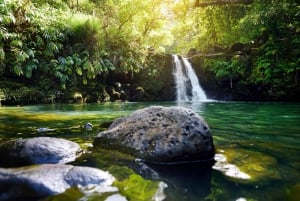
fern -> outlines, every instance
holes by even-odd
[[[23,75],[23,70],[21,66],[19,65],[15,65],[13,68],[14,73],[19,76]]]
[[[16,58],[17,62],[22,63],[24,63],[29,57],[29,56],[25,51],[21,50],[17,50],[16,53]]]

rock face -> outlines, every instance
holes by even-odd
[[[101,192],[108,192],[117,191],[118,189],[111,186],[114,180],[114,177],[108,173],[94,168],[68,165],[63,165],[47,164],[45,165],[40,165],[21,168],[12,168],[6,169],[0,168],[0,200],[18,199],[18,200],[43,197],[61,193],[70,188],[73,187],[83,188],[87,186],[92,187],[90,186],[100,187],[96,189],[101,189]]]
[[[180,107],[168,107],[155,106],[139,110],[126,117],[115,120],[108,130],[103,132],[100,132],[94,142],[94,146],[106,149],[121,149],[121,151],[126,151],[147,162],[168,164],[177,163],[182,163],[194,161],[212,160],[215,152],[211,133],[207,124],[200,116],[191,110]]]
[[[0,145],[0,165],[6,167],[13,167],[34,164],[42,164],[46,163],[57,164],[61,164],[71,162],[75,160],[82,152],[78,144],[64,139],[48,137],[35,137],[37,138],[25,139],[19,139],[6,142]]]
[[[176,93],[174,89],[175,87],[175,83],[173,75],[173,62],[171,54],[156,54],[147,58],[148,65],[151,65],[151,68],[142,70],[134,76],[134,82],[137,83],[131,86],[135,86],[132,91],[131,95],[129,99],[131,101],[172,101],[176,99]],[[138,88],[143,88],[143,93],[139,90],[135,90]],[[151,74],[151,76],[148,75]]]

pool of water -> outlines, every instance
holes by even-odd
[[[180,104],[173,102],[139,103],[114,103],[74,105],[69,104],[53,105],[44,105],[13,107],[0,107],[0,143],[9,139],[45,136],[62,137],[79,143],[83,148],[88,150],[96,134],[103,129],[103,125],[119,117],[128,115],[135,110],[154,105],[172,106],[177,105],[190,108],[203,116],[211,128],[218,157],[221,158],[219,165],[215,165],[209,170],[205,170],[194,168],[190,170],[173,171],[165,171],[160,180],[169,186],[163,190],[166,196],[165,200],[174,201],[189,200],[187,201],[212,200],[220,201],[227,200],[265,200],[269,201],[280,200],[300,200],[300,103],[262,103],[240,102],[212,102],[194,104],[184,103]],[[127,177],[119,180],[128,181],[118,185],[131,187],[133,181],[140,181],[139,187],[143,187],[145,191],[157,182],[140,177],[132,172],[130,167],[126,167],[126,163],[118,163],[116,159],[101,153],[91,154],[75,163],[82,165],[91,166],[108,170],[118,178],[123,177],[120,172],[126,172]],[[141,189],[130,192],[120,191],[127,196],[128,200],[152,200],[152,196],[136,196]],[[92,131],[86,131],[82,128],[87,121],[95,125]],[[49,128],[49,132],[39,132],[38,128]],[[54,197],[47,200],[58,200],[59,197]],[[94,200],[94,197],[87,197],[86,200]],[[64,200],[75,200],[66,196]],[[232,167],[236,168],[230,173]]]

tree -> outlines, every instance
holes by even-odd
[[[205,7],[215,5],[220,5],[237,4],[241,4],[248,5],[254,2],[254,0],[222,0],[210,1],[200,2],[200,0],[196,0],[195,5],[195,7]]]

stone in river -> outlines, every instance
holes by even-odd
[[[49,137],[35,137],[35,138],[11,140],[1,144],[0,147],[0,165],[6,167],[14,167],[35,164],[42,164],[46,163],[55,164],[62,164],[74,161],[82,152],[81,148],[77,143],[67,140],[59,138]]]
[[[186,163],[204,161],[212,161],[215,153],[212,135],[207,124],[201,116],[189,109],[181,107],[171,107],[153,106],[151,107],[135,111],[130,115],[126,117],[120,118],[114,121],[107,131],[100,132],[94,141],[94,148],[115,149],[129,153],[142,160],[149,163],[170,164]]]
[[[115,179],[112,175],[107,172],[95,168],[58,164],[45,164],[41,165],[37,165],[20,168],[0,168],[0,200],[13,200],[11,199],[25,200],[41,198],[65,192],[68,189],[73,187],[81,189],[84,194],[85,187],[87,190],[96,189],[98,193],[111,192],[115,192],[119,190],[115,187],[111,186]]]

